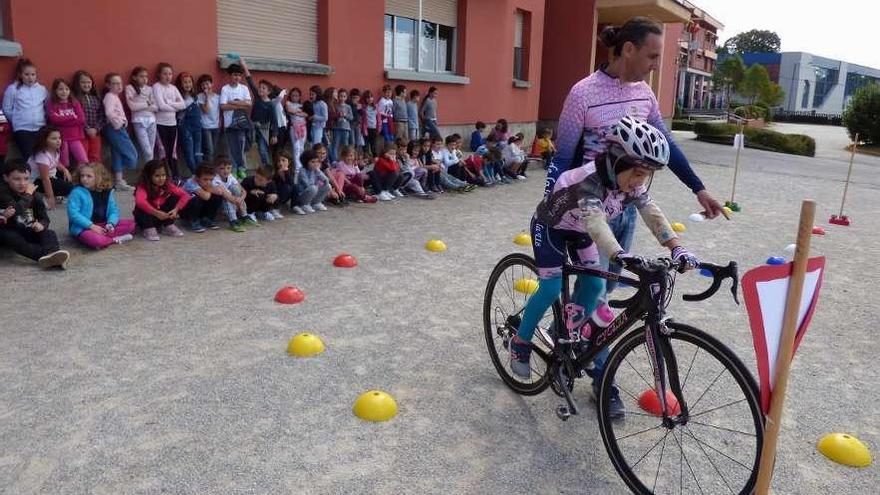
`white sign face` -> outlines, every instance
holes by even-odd
[[[777,359],[783,324],[785,306],[790,280],[790,276],[782,279],[761,282],[757,282],[758,299],[760,303],[761,314],[764,325],[764,336],[767,348],[771,391],[775,384]],[[820,280],[821,268],[806,273],[800,304],[796,328],[800,330],[805,317],[813,301],[813,296]]]
[[[734,141],[733,145],[735,149],[743,149],[744,147],[745,139],[744,134],[740,133],[737,133],[734,137]]]

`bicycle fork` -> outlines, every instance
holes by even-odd
[[[655,389],[660,403],[664,426],[671,428],[676,424],[686,424],[688,416],[688,407],[683,395],[678,370],[677,360],[667,336],[671,332],[663,321],[655,324],[650,324],[645,327],[646,337],[646,344],[654,375]],[[679,413],[675,419],[668,414],[675,409],[668,406],[666,393],[668,387],[679,406]]]

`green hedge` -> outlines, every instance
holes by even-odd
[[[672,122],[672,130],[689,131],[693,131],[694,125],[693,121],[686,120],[682,120],[674,119]]]
[[[815,140],[809,136],[797,134],[786,134],[762,128],[744,128],[746,147],[791,154],[809,156],[815,156]],[[696,122],[693,130],[697,135],[698,140],[722,144],[732,145],[734,136],[738,131],[739,127],[733,124],[720,124],[701,122]]]
[[[741,106],[734,109],[734,114],[747,119],[764,119],[765,121],[769,120],[770,113],[769,108],[763,105],[755,104],[756,105]]]

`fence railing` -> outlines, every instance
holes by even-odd
[[[778,122],[805,123],[826,125],[843,126],[842,115],[838,114],[819,113],[812,111],[793,111],[775,110],[773,114],[773,119]]]

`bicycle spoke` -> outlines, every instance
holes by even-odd
[[[654,384],[653,386],[648,380],[644,378],[642,374],[637,370],[633,366],[626,357],[625,359],[624,357],[624,362],[637,374],[648,387],[649,388],[654,388]]]
[[[680,466],[679,479],[679,495],[682,495],[683,491],[683,477],[684,479],[683,472],[683,449],[680,449],[680,463],[679,468]],[[674,440],[675,438],[675,434],[673,434]],[[683,438],[683,434],[682,432],[682,436]]]
[[[616,384],[619,390],[623,391],[636,402],[638,402],[638,401],[637,397],[633,394],[625,387],[619,383]]]
[[[637,465],[652,451],[663,441],[664,441],[669,434],[673,430],[668,430],[664,436],[659,440],[647,451],[642,456],[640,459],[630,466],[630,469],[634,471]]]
[[[700,484],[686,455],[684,452],[684,436],[682,432],[682,438],[680,444],[674,434],[673,437],[680,449],[680,451],[685,462],[701,494],[704,493]]]
[[[653,427],[649,428],[618,438],[617,437],[618,442],[622,440],[648,432],[654,430],[663,426],[662,423],[659,424]]]
[[[752,437],[756,437],[756,434],[741,431],[723,427],[711,424],[698,421],[690,421],[690,423],[696,424],[713,428],[733,433],[736,433]]]
[[[705,411],[701,411],[700,413],[692,414],[689,415],[689,418],[693,418],[719,410],[728,407],[747,401],[743,398],[729,403],[724,405],[712,408]]]
[[[681,389],[684,393],[688,380],[689,376],[694,364],[697,353],[700,351],[700,348],[695,346],[695,350],[691,360],[687,371],[682,383]]]
[[[685,428],[688,432],[691,438],[692,438],[697,442],[707,447],[742,467],[751,473],[752,468],[737,460],[721,451],[710,444],[696,437],[692,430],[685,424]]]
[[[658,463],[657,470],[655,474],[655,478],[654,482],[652,486],[652,492],[655,492],[657,481],[659,477],[660,468],[662,464],[663,455],[665,448],[666,443],[669,432],[663,437],[663,444],[661,447],[660,459]]]
[[[700,401],[712,387],[726,370],[727,369],[722,367],[722,369],[719,373],[711,382],[706,388],[703,392],[694,403],[689,406],[694,409]]]
[[[699,441],[697,439],[697,444],[700,449],[707,458],[712,466],[719,475],[728,489],[731,493],[735,493],[731,488],[729,483],[721,472],[715,464],[714,462],[705,450]]]

